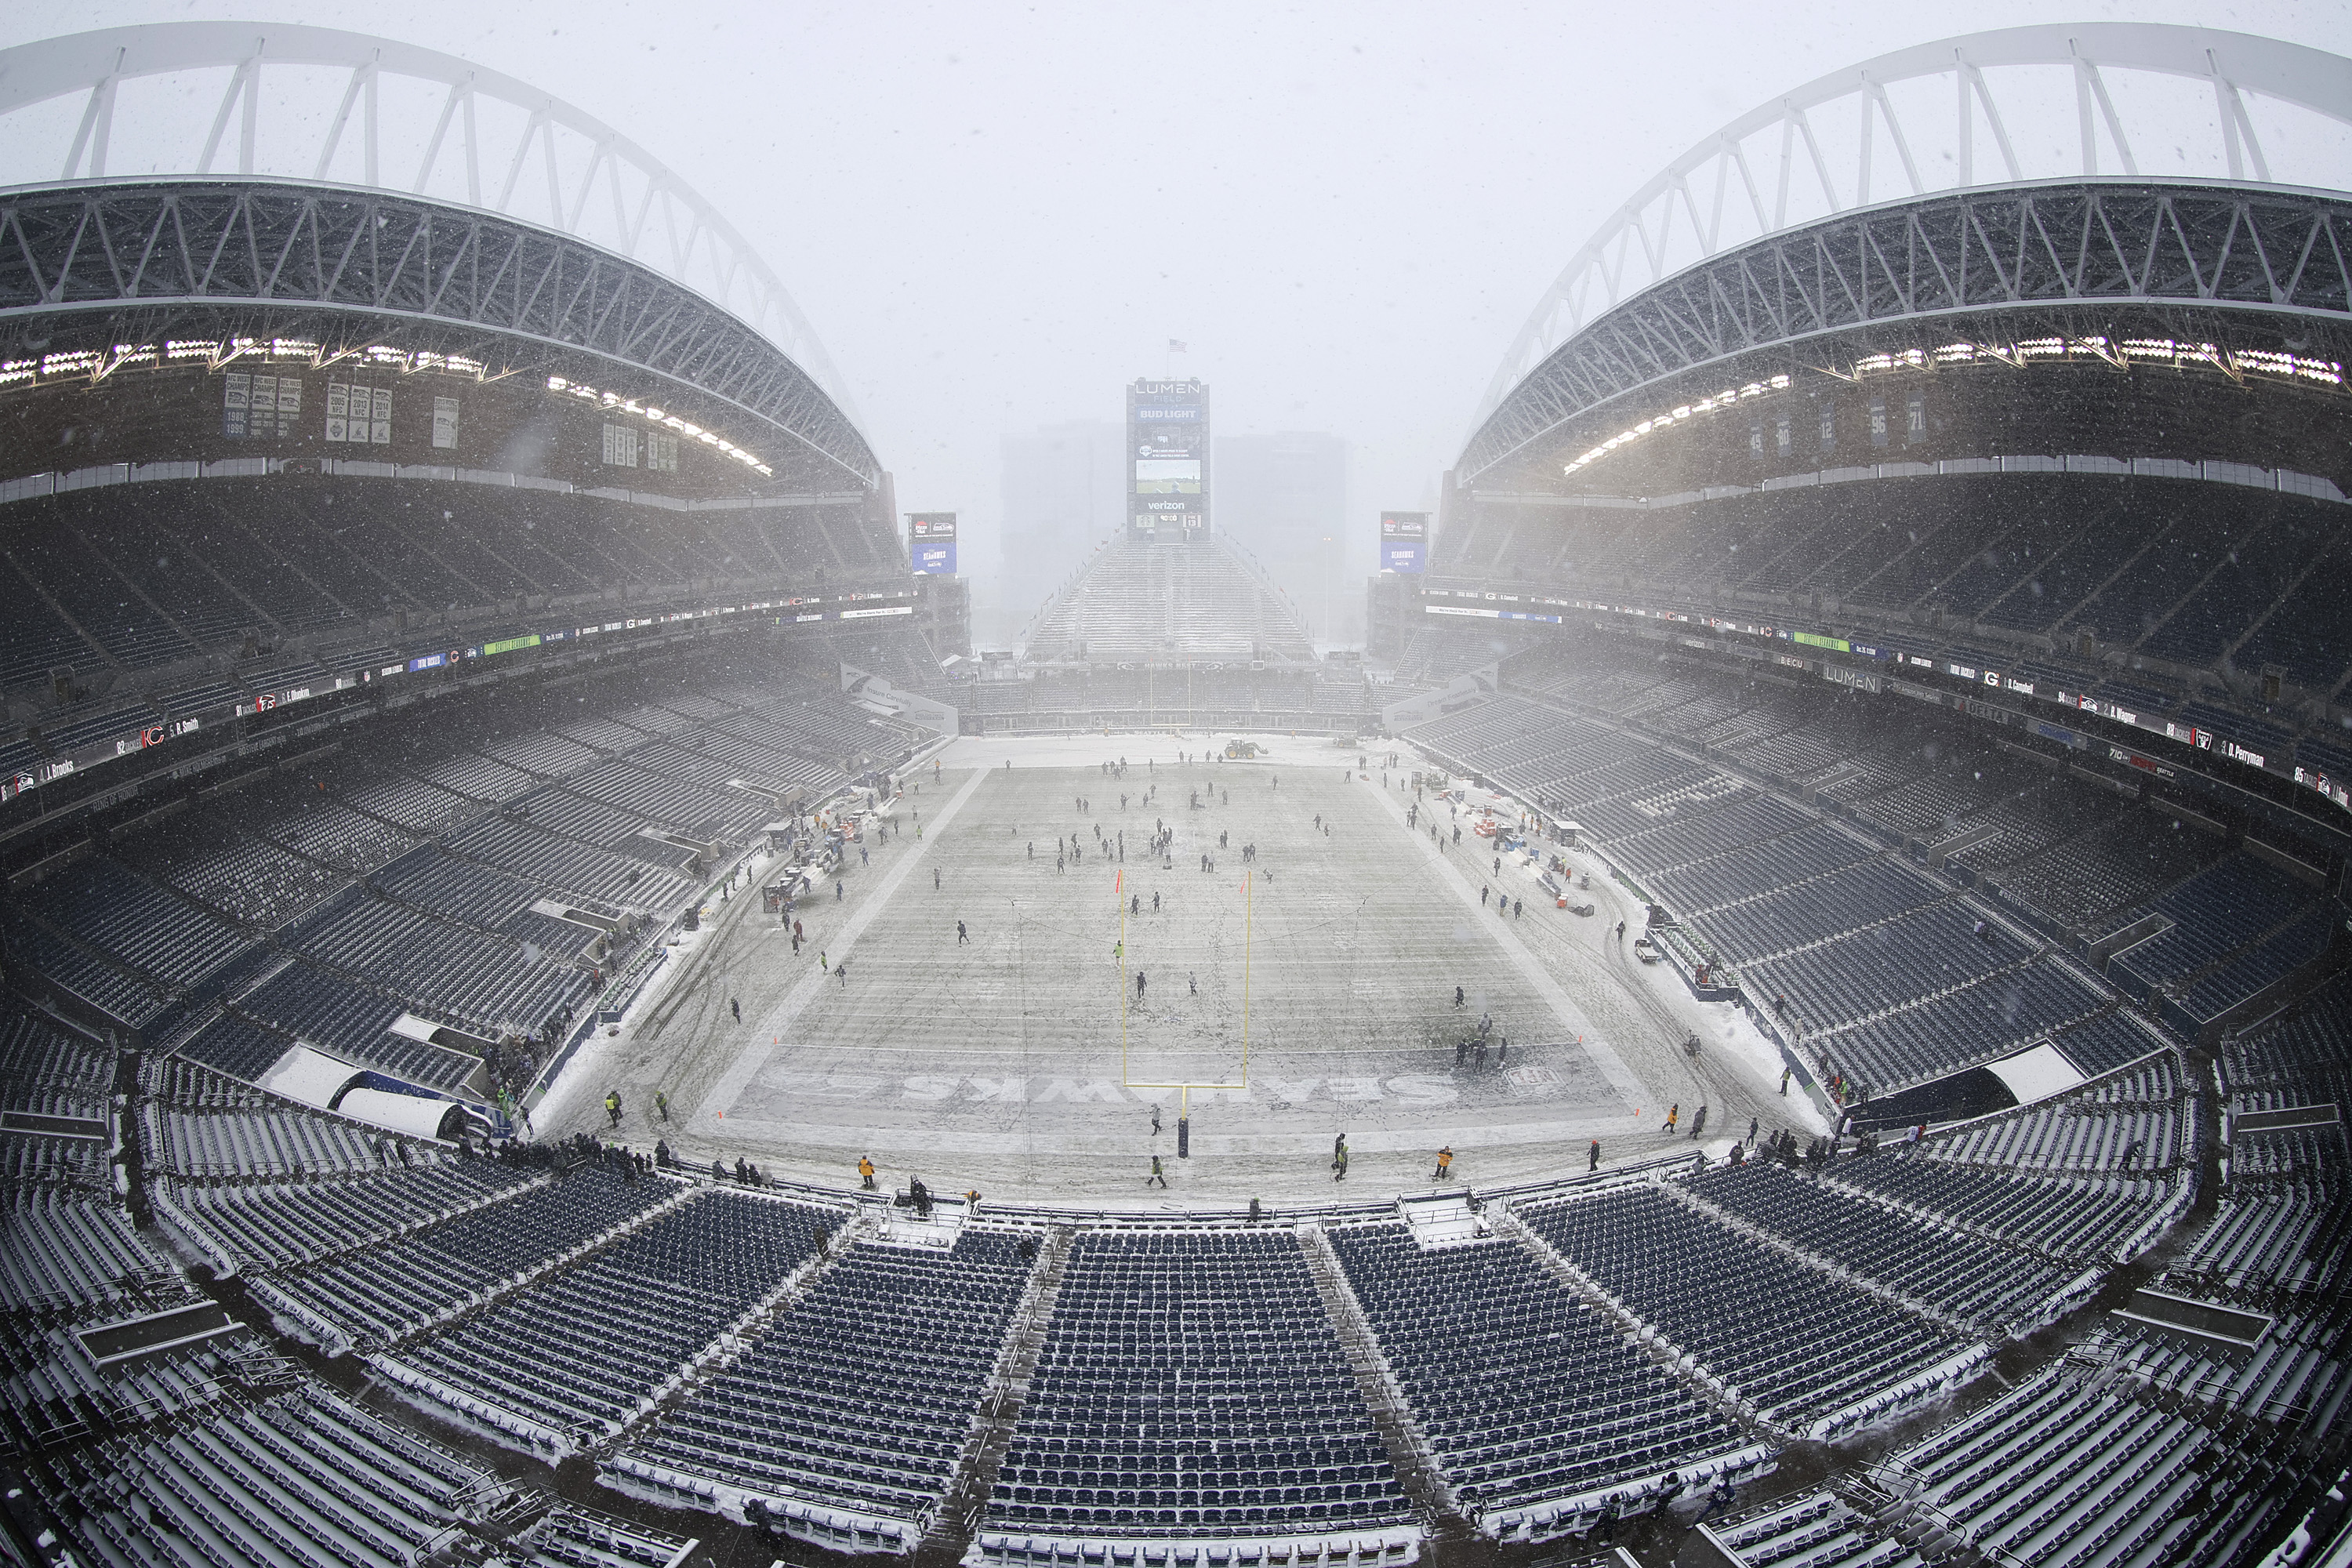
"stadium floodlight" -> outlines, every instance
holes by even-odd
[[[2179,151],[2166,166],[2233,184],[2284,187],[2338,186],[2352,133],[2352,64],[2326,52],[2235,32],[2137,23],[2033,26],[1969,35],[1896,51],[1820,78],[1728,121],[1644,184],[1574,252],[1513,339],[1482,400],[1473,427],[1482,427],[1526,377],[1596,318],[1676,273],[1762,238],[1832,216],[1934,194],[2021,185],[2053,178],[2133,181],[2176,176],[2154,169],[2156,148]],[[2320,132],[2291,142],[2263,131],[2298,116]]]
[[[39,184],[249,176],[358,187],[485,210],[592,243],[666,276],[737,317],[779,346],[855,424],[861,424],[845,383],[773,269],[709,202],[638,144],[584,111],[522,81],[434,50],[334,28],[235,21],[189,21],[103,29],[47,39],[0,52],[0,137],[21,148],[63,133],[64,121],[40,106],[80,96],[83,108]],[[175,120],[192,105],[210,105],[210,116]],[[18,172],[8,188],[33,184]]]

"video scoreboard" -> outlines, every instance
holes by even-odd
[[[908,544],[913,574],[955,575],[957,569],[957,514],[952,512],[919,512],[908,514]]]
[[[1210,416],[1208,391],[1197,378],[1183,381],[1139,379],[1129,386],[1127,401],[1130,491],[1129,527],[1131,536],[1170,539],[1192,537],[1208,528]]]
[[[1429,514],[1423,512],[1382,511],[1380,521],[1380,570],[1416,575],[1425,571],[1428,547]]]

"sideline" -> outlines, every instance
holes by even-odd
[[[731,1110],[746,1089],[782,1047],[781,1040],[830,978],[826,972],[813,970],[754,1025],[752,1043],[738,1055],[692,1113],[699,1119],[704,1110]],[[840,946],[845,961],[867,926],[889,903],[898,888],[927,857],[929,847],[992,773],[977,768],[925,827],[928,837],[917,839],[911,848],[864,897],[859,908],[828,941],[827,947]],[[757,1033],[769,1033],[772,1044],[764,1047],[756,1045]]]
[[[1472,915],[1488,917],[1473,921],[1472,929],[1485,931],[1501,948],[1529,985],[1545,1000],[1566,1032],[1562,1038],[1577,1042],[1628,1106],[1646,1106],[1654,1100],[1650,1089],[1630,1068],[1542,962],[1513,931],[1508,922],[1490,917],[1459,864],[1463,858],[1439,849],[1414,828],[1405,826],[1403,805],[1388,798],[1393,793],[1364,777],[1355,781],[1376,795],[1406,838],[1417,845],[1425,861],[1435,866]]]

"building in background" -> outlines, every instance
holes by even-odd
[[[1005,437],[1002,444],[1002,566],[997,591],[999,617],[1014,626],[1027,619],[1070,570],[1097,542],[1123,526],[1129,495],[1126,430],[1120,423],[1105,420],[1044,426],[1033,434]],[[989,631],[992,642],[1011,636],[1011,625]]]
[[[1244,544],[1302,609],[1318,643],[1354,643],[1364,632],[1346,563],[1363,552],[1348,549],[1349,442],[1337,436],[1307,432],[1223,437],[1215,442],[1218,529]]]

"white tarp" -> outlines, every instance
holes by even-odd
[[[297,1045],[286,1053],[260,1080],[260,1087],[284,1097],[322,1110],[332,1108],[337,1095],[362,1073],[362,1069],[304,1045]]]
[[[2051,1044],[2044,1043],[2011,1058],[1989,1064],[1989,1069],[2008,1087],[2020,1104],[2031,1103],[2068,1089],[2085,1080],[2085,1077]]]
[[[437,1138],[442,1121],[455,1102],[359,1087],[345,1093],[338,1109],[341,1113],[355,1120],[414,1137]]]

